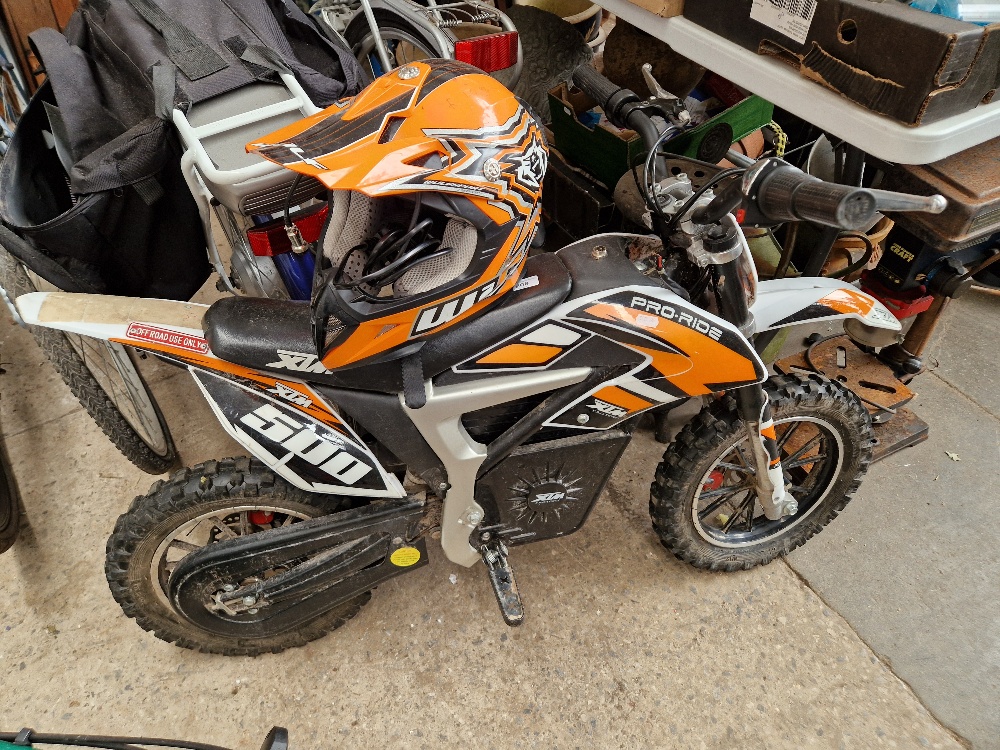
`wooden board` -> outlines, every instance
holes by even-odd
[[[29,88],[33,92],[45,77],[34,73],[41,66],[30,50],[28,35],[39,28],[48,27],[62,29],[75,9],[77,0],[0,0],[0,5],[10,33],[18,63],[25,75]]]

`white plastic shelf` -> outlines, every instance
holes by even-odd
[[[901,164],[929,164],[1000,136],[1000,101],[980,106],[972,111],[919,127],[909,127],[884,116],[873,113],[812,81],[805,78],[788,65],[747,50],[681,17],[663,18],[625,0],[593,0],[599,5],[626,21],[667,43],[677,52],[787,111],[878,158]]]

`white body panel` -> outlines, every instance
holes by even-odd
[[[817,320],[829,320],[854,318],[874,327],[897,331],[901,330],[901,324],[884,305],[847,283],[834,279],[814,277],[804,277],[760,282],[758,286],[757,297],[750,311],[754,315],[756,332]],[[787,323],[782,322],[836,292],[842,292],[853,297],[861,296],[872,303],[871,309],[865,313],[847,312],[803,318]]]

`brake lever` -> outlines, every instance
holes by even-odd
[[[652,67],[650,63],[644,63],[641,68],[642,75],[653,96],[648,100],[662,115],[666,120],[677,127],[684,128],[691,122],[691,116],[683,100],[662,87],[652,74]]]
[[[949,206],[946,198],[940,194],[924,197],[874,189],[867,190],[875,197],[878,210],[882,212],[924,212],[934,214],[940,214]]]

